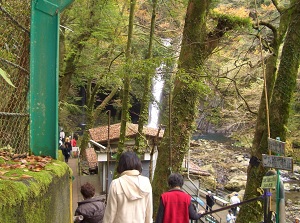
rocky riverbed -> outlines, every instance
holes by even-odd
[[[239,196],[243,197],[245,187],[247,179],[247,168],[249,164],[250,156],[249,149],[246,148],[234,147],[230,144],[222,143],[206,140],[197,140],[191,142],[190,163],[190,173],[193,175],[200,175],[201,187],[219,193],[223,193],[226,199],[235,191],[239,192]],[[281,171],[281,179],[284,181],[286,201],[286,212],[287,222],[291,222],[296,217],[300,217],[300,168],[298,165],[294,165],[294,172]],[[274,190],[272,194],[277,194]]]

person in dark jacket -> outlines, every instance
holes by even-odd
[[[65,140],[64,147],[61,148],[63,154],[65,159],[65,161],[67,164],[70,156],[70,153],[72,149],[72,147],[69,139],[68,136]]]
[[[173,173],[169,176],[168,181],[169,187],[172,189],[162,194],[160,199],[160,203],[155,223],[188,223],[190,219],[194,220],[198,220],[202,216],[203,212],[197,213],[191,201],[191,196],[183,191],[181,189],[184,183],[183,176],[178,173]]]
[[[95,187],[91,184],[88,182],[81,186],[81,193],[84,199],[83,201],[78,202],[78,206],[75,212],[75,216],[83,216],[83,220],[76,220],[73,222],[90,223],[102,223],[105,210],[105,206],[101,198],[98,198],[94,197],[95,193]]]
[[[208,211],[208,210],[212,211],[212,208],[215,203],[215,200],[211,192],[212,191],[208,191],[206,197],[206,211]]]

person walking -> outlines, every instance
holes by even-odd
[[[72,147],[76,147],[77,146],[77,142],[74,136],[73,137],[70,142]]]
[[[215,200],[211,192],[212,191],[208,191],[206,197],[206,211],[212,211],[212,208],[215,203]]]
[[[78,202],[78,206],[75,212],[75,217],[78,216],[74,222],[87,223],[102,223],[105,209],[105,206],[102,200],[102,199],[94,197],[95,193],[95,187],[91,184],[88,182],[81,186],[81,193],[84,199],[83,201]],[[82,215],[83,219],[84,220],[79,220]]]
[[[72,147],[69,139],[68,136],[65,140],[64,146],[61,147],[63,155],[64,155],[65,161],[67,164],[70,156],[70,153],[72,149]]]
[[[226,222],[229,223],[234,223],[236,218],[233,214],[231,208],[230,210],[229,208],[228,213],[226,217]]]
[[[103,223],[152,223],[153,206],[152,205],[152,189],[149,178],[141,175],[142,169],[142,165],[140,160],[134,152],[128,151],[122,153],[119,160],[117,171],[120,175],[120,178],[115,179],[111,182],[108,195],[107,204],[104,216]]]
[[[233,195],[230,199],[231,206],[232,205],[240,203],[240,200],[238,196],[238,193],[235,193],[234,196]],[[230,209],[232,210],[234,216],[238,215],[237,214],[237,209],[238,207],[237,206]]]
[[[190,219],[194,220],[198,220],[202,216],[203,212],[197,213],[191,201],[191,196],[183,191],[182,188],[184,181],[183,176],[178,173],[173,173],[168,177],[168,182],[170,190],[162,194],[160,199],[160,203],[155,223],[188,223]]]
[[[64,133],[63,128],[60,128],[60,139],[61,137],[63,144],[65,141],[65,131]]]

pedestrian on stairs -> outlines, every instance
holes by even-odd
[[[233,214],[231,208],[230,210],[229,208],[228,213],[226,217],[226,222],[229,223],[234,223],[236,218]]]
[[[152,194],[152,189],[151,184],[149,178],[141,175],[142,171],[142,164],[136,153],[130,151],[126,151],[121,154],[118,165],[117,171],[120,175],[120,177],[112,181],[109,190],[107,204],[104,216],[103,223],[152,223],[153,221],[152,217],[153,213]]]
[[[215,203],[215,201],[214,197],[211,192],[212,191],[208,191],[206,197],[206,211],[212,211],[212,208]]]
[[[178,173],[173,173],[168,177],[168,182],[170,190],[162,194],[160,199],[160,203],[155,223],[188,223],[190,219],[197,220],[202,217],[203,211],[197,213],[191,201],[191,196],[183,191],[182,188],[184,181],[183,176]]]
[[[231,206],[232,205],[240,203],[240,200],[238,196],[238,193],[235,193],[234,196],[233,195],[230,199]],[[238,211],[236,210],[238,210],[238,206],[231,208],[234,216],[236,216]]]

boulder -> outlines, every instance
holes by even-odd
[[[246,185],[247,177],[246,175],[237,175],[239,176],[235,176],[231,179],[230,179],[228,183],[224,186],[225,188],[226,189],[230,191],[239,191],[245,189]]]

